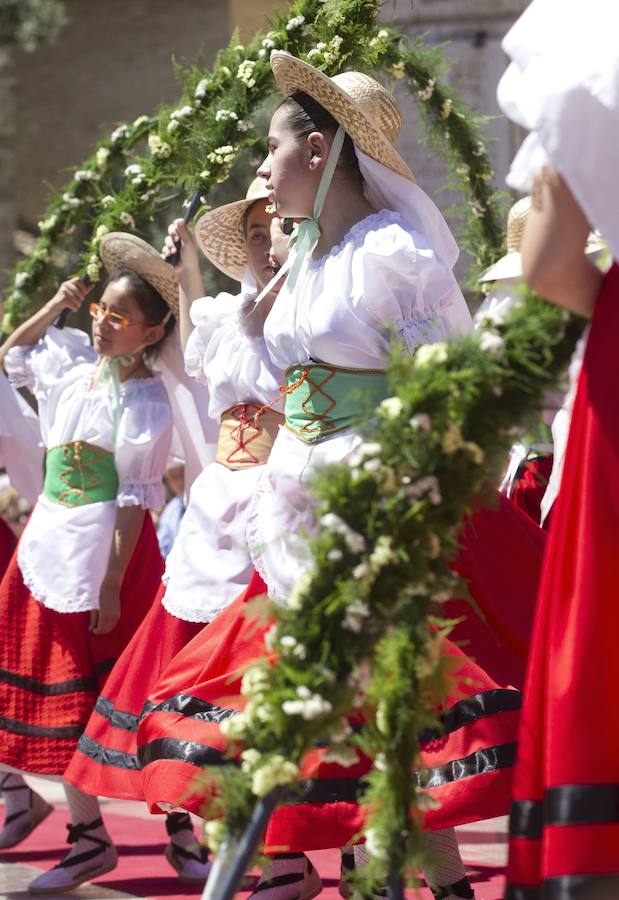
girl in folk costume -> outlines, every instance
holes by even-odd
[[[181,256],[176,268],[180,291],[180,320],[187,373],[209,386],[209,414],[220,421],[216,461],[207,466],[192,485],[189,502],[167,564],[157,598],[150,612],[110,674],[64,777],[87,793],[134,799],[144,799],[136,742],[138,722],[150,690],[169,661],[237,596],[250,580],[252,566],[245,538],[248,507],[283,415],[271,410],[255,424],[254,414],[277,393],[281,376],[266,352],[261,321],[275,299],[275,291],[256,309],[253,300],[273,275],[269,259],[271,214],[267,213],[265,183],[256,178],[244,199],[209,212],[196,224],[197,241],[180,219],[171,226],[165,253],[169,255],[181,242]],[[205,853],[196,843],[188,814],[168,815],[166,825],[172,838],[165,855],[184,881],[205,881],[208,872]],[[243,284],[240,294],[203,298],[197,244],[221,271]]]
[[[91,303],[94,348],[83,332],[51,326],[62,309],[79,310],[90,288],[77,278],[62,285],[53,299],[13,334],[1,350],[3,364],[13,384],[30,388],[37,399],[42,435],[46,448],[44,486],[0,587],[0,767],[6,771],[1,786],[7,813],[0,840],[3,849],[18,844],[52,809],[28,788],[18,771],[62,777],[109,671],[142,620],[156,593],[163,568],[149,511],[163,505],[162,477],[171,444],[173,419],[166,389],[149,368],[148,360],[173,327],[178,292],[173,272],[148,245],[130,235],[108,235],[101,252],[111,274],[99,303]],[[72,820],[68,839],[74,846],[60,864],[30,883],[34,893],[62,892],[115,867],[118,856],[101,819],[98,801],[69,784],[65,786]],[[118,245],[130,247],[131,253],[118,252]]]
[[[616,713],[616,688],[619,678],[616,636],[619,628],[617,536],[619,532],[619,425],[616,396],[619,325],[619,196],[615,167],[619,145],[619,57],[616,38],[617,6],[609,0],[593,0],[583,17],[580,4],[534,1],[504,39],[504,48],[513,61],[499,85],[499,100],[506,114],[531,131],[511,167],[510,184],[518,190],[532,190],[533,202],[523,241],[524,276],[533,289],[548,299],[592,320],[573,409],[561,481],[543,569],[526,686],[511,815],[507,899],[540,900],[547,898],[602,900],[619,896],[619,720]],[[597,228],[608,244],[615,262],[605,276],[585,257],[585,245],[590,227]]]
[[[315,526],[309,483],[315,467],[347,459],[362,443],[353,426],[360,419],[359,395],[375,404],[385,396],[390,329],[396,328],[407,350],[471,330],[471,319],[452,272],[458,249],[438,209],[416,185],[412,174],[393,146],[402,120],[394,98],[374,80],[357,72],[330,78],[288,54],[273,51],[272,64],[277,83],[287,97],[273,116],[268,140],[269,154],[260,170],[280,215],[302,219],[285,285],[265,322],[264,335],[272,360],[285,372],[286,426],[279,431],[249,515],[248,538],[257,572],[247,590],[172,662],[151,694],[151,710],[141,721],[138,736],[146,797],[153,810],[179,805],[197,812],[201,800],[191,789],[197,765],[225,763],[226,738],[219,724],[242,708],[240,677],[253,659],[265,655],[264,634],[268,627],[247,620],[246,602],[266,589],[273,600],[284,605],[311,561],[302,534]],[[504,689],[451,644],[447,650],[459,663],[454,693],[459,698],[476,694],[474,715],[464,724],[452,700],[453,719],[439,751],[429,745],[422,761],[432,772],[432,791],[442,805],[428,814],[428,827],[441,830],[428,837],[441,862],[425,875],[439,897],[472,897],[451,825],[504,812],[507,808],[520,692]],[[360,829],[364,815],[357,799],[359,780],[369,769],[368,759],[349,769],[319,764],[301,801],[277,810],[267,828],[264,850],[273,855],[283,846],[292,851],[274,859],[254,895],[265,900],[293,900],[315,896],[321,889],[320,878],[301,851],[346,845]]]
[[[11,484],[18,494],[33,504],[41,491],[44,453],[41,439],[39,422],[36,414],[10,383],[4,374],[0,372],[0,467],[5,469]],[[8,566],[16,544],[15,534],[6,522],[0,517],[0,581]]]

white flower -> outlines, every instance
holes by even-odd
[[[94,238],[96,242],[99,242],[105,235],[109,233],[109,228],[102,224],[97,227],[95,233]]]
[[[394,557],[391,538],[386,535],[381,535],[377,540],[374,548],[370,555],[368,562],[371,568],[374,572],[378,572],[381,568],[397,559],[397,557]]]
[[[206,821],[204,827],[204,831],[209,849],[210,849],[215,853],[217,853],[226,837],[226,831],[224,823],[219,820]]]
[[[14,284],[16,289],[21,289],[25,287],[28,283],[30,277],[28,273],[23,271],[17,273],[14,280]]]
[[[286,31],[291,32],[301,26],[305,23],[305,17],[302,15],[297,15],[289,20],[286,25]]]
[[[141,115],[134,120],[133,125],[134,128],[138,128],[145,124],[149,122],[149,117],[146,115]]]
[[[365,560],[353,568],[352,575],[355,580],[362,580],[367,577],[371,574],[371,569],[369,565]]]
[[[90,257],[90,260],[86,268],[86,271],[91,282],[95,283],[99,281],[101,272],[102,265],[98,257],[94,255]]]
[[[494,355],[498,354],[504,348],[504,342],[502,337],[498,333],[486,330],[481,333],[479,344],[482,351],[490,353]]]
[[[369,606],[361,600],[355,600],[347,608],[346,613],[342,622],[342,627],[355,633],[360,633],[362,629],[364,620],[369,616],[370,612]]]
[[[248,131],[250,126],[249,123],[244,120],[239,120],[237,124],[237,130],[241,132],[246,132]]]
[[[172,111],[170,114],[170,119],[177,120],[189,117],[193,114],[193,109],[190,105],[186,105],[182,107]]]
[[[343,745],[334,745],[329,748],[322,758],[323,762],[338,764],[346,768],[356,765],[359,761],[359,757],[357,752],[354,748]]]
[[[130,135],[130,129],[125,123],[119,126],[111,133],[110,138],[113,143],[117,143],[128,138]]]
[[[300,715],[305,721],[310,721],[332,710],[332,704],[326,700],[319,694],[313,694],[306,688],[306,694],[298,700],[287,700],[282,703],[282,710],[287,716]],[[297,694],[300,692],[298,688]]]
[[[237,78],[249,88],[255,86],[256,82],[255,78],[253,77],[253,73],[256,63],[252,60],[244,60],[239,66],[237,72]]]
[[[434,91],[435,85],[435,81],[432,79],[430,79],[426,87],[418,92],[420,99],[425,102],[429,100],[432,96]]]
[[[366,849],[370,856],[380,860],[388,860],[388,852],[384,845],[380,842],[378,832],[374,828],[369,828],[365,831],[366,845]]]
[[[230,716],[219,723],[220,732],[226,737],[232,740],[242,740],[246,735],[248,724],[247,716],[243,712]]]
[[[262,47],[268,50],[274,49],[276,45],[275,46],[275,42],[269,37],[266,37],[262,42]]]
[[[100,147],[96,152],[95,157],[96,161],[96,165],[100,168],[104,168],[108,161],[111,151],[106,147]]]
[[[141,167],[139,164],[134,163],[129,165],[125,168],[124,173],[127,177],[138,175],[143,175]]]
[[[313,570],[306,570],[300,575],[287,599],[287,607],[297,610],[302,608],[304,599],[306,594],[310,588],[314,573]]]
[[[194,97],[199,100],[203,99],[205,96],[210,83],[208,79],[202,79],[198,84],[195,89],[194,93]]]
[[[389,35],[388,31],[384,29],[380,29],[377,35],[377,36],[380,40],[384,40],[388,39]]]
[[[41,232],[46,232],[52,230],[55,226],[58,220],[57,214],[52,214],[46,219],[42,220],[38,222],[38,226]]]
[[[339,561],[344,557],[342,551],[338,548],[334,548],[327,552],[327,560],[336,562]]]
[[[478,218],[483,218],[487,211],[486,207],[478,201],[474,201],[471,205],[472,213]]]
[[[321,51],[316,48],[312,48],[307,54],[307,59],[309,60],[314,59],[320,56],[321,56]]]
[[[78,198],[73,196],[68,193],[64,193],[62,196],[63,202],[63,206],[66,208],[75,208],[80,206],[82,201]]]
[[[127,226],[131,228],[131,229],[135,229],[135,221],[132,215],[126,211],[122,211],[119,217],[122,224]]]
[[[351,552],[356,553],[362,552],[365,547],[365,540],[363,536],[352,529],[347,523],[334,513],[327,513],[322,516],[320,520],[320,525],[324,528],[342,536]]]
[[[312,695],[310,690],[306,685],[302,685],[297,687],[297,691],[296,692],[298,696],[302,699],[309,699]]]
[[[74,175],[74,179],[79,182],[89,182],[98,181],[100,176],[92,170],[88,169],[86,170],[76,170]]]
[[[374,767],[379,771],[383,772],[387,770],[386,758],[384,753],[378,753],[374,760]]]
[[[403,406],[402,402],[399,397],[395,396],[386,398],[380,403],[379,408],[380,412],[386,416],[384,417],[393,419],[398,417],[401,414]]]
[[[238,117],[237,113],[231,110],[221,109],[216,112],[215,117],[216,121],[223,121],[232,120],[237,121]]]
[[[162,141],[158,134],[151,134],[148,138],[148,143],[149,149],[152,155],[159,159],[168,159],[172,152],[172,147],[166,142]]]
[[[259,693],[269,688],[269,679],[268,674],[264,667],[260,666],[252,666],[243,675],[241,683],[241,693],[246,696]]]
[[[462,164],[457,167],[456,172],[460,175],[466,177],[470,174],[470,166],[467,164]]]
[[[166,131],[167,130],[170,134],[177,130],[180,126],[179,122],[176,120],[172,120],[168,123]]]
[[[441,110],[441,115],[443,119],[447,119],[451,114],[453,107],[453,101],[449,98],[444,101]]]
[[[404,63],[400,61],[400,62],[394,64],[391,68],[391,72],[396,79],[400,80],[404,78],[405,74],[405,67]]]
[[[113,196],[108,194],[109,195],[104,195],[101,199],[101,205],[104,207],[108,207],[114,204],[115,200]]]
[[[228,77],[232,74],[230,70],[226,65],[222,66],[220,71],[224,76]]]
[[[249,774],[254,767],[263,758],[260,752],[253,748],[248,748],[241,753],[241,766],[242,770],[245,774]]]
[[[258,51],[258,56],[261,58],[265,58],[267,54],[267,50],[263,48],[260,48]]]
[[[448,355],[447,344],[444,342],[434,342],[436,343],[424,344],[417,348],[414,359],[415,367],[421,367],[435,363],[441,363],[446,360]]]
[[[295,764],[278,754],[274,754],[270,759],[254,771],[252,779],[252,791],[257,797],[265,796],[271,792],[276,786],[287,784],[293,781],[297,778],[299,772],[298,768]]]
[[[427,433],[431,432],[431,418],[425,413],[418,413],[409,420],[409,424],[411,428]]]
[[[374,474],[378,472],[382,466],[382,461],[377,458],[373,458],[364,462],[363,467],[364,470],[372,474]]]
[[[486,149],[485,145],[482,141],[478,141],[473,151],[473,155],[480,157],[486,154]]]

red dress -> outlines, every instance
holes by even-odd
[[[201,800],[194,783],[202,765],[225,763],[226,743],[218,724],[243,706],[239,683],[250,662],[266,655],[263,638],[271,623],[259,626],[244,614],[247,602],[267,589],[256,573],[245,592],[171,662],[153,690],[138,732],[138,753],[143,772],[144,795],[152,811],[161,812],[159,804],[199,811]],[[441,805],[427,813],[428,828],[441,828],[506,813],[509,804],[521,694],[506,680],[497,680],[504,672],[500,651],[492,647],[496,678],[490,675],[451,641],[445,641],[445,653],[455,660],[451,695],[442,714],[444,732],[428,739],[422,746],[422,765],[418,778]],[[283,847],[296,851],[345,846],[363,825],[362,779],[369,769],[369,760],[362,758],[357,765],[347,768],[321,762],[324,751],[317,749],[306,755],[302,775],[307,780],[301,801],[279,808],[271,818],[264,841],[267,853]],[[501,533],[500,523],[507,523],[502,558],[492,552],[485,560],[484,577],[480,579],[480,606],[491,607],[498,596],[510,606],[521,608],[523,619],[531,621],[544,542],[543,532],[503,497],[496,511],[482,510],[473,517],[472,535]],[[524,534],[527,551],[537,554],[536,566],[519,566],[511,574],[504,560],[519,552],[513,541]],[[512,647],[506,656],[520,680],[525,668],[526,641],[519,665],[514,661],[520,649]],[[474,582],[475,559],[467,557],[466,543],[457,565]],[[464,628],[460,637],[468,637]]]
[[[65,779],[88,794],[138,800],[143,799],[142,781],[137,755],[136,737],[140,715],[150,691],[169,662],[190,640],[204,628],[206,624],[185,621],[170,614],[161,603],[166,588],[162,582],[156,598],[144,620],[118,660],[97,700],[92,714],[65,773]]]
[[[4,519],[0,518],[0,579],[2,578],[9,565],[14,550],[17,542],[15,535]]]
[[[121,590],[121,617],[114,629],[106,635],[96,636],[89,632],[89,612],[62,613],[49,609],[35,599],[24,584],[15,553],[0,585],[0,762],[27,772],[60,775],[64,772],[108,674],[149,609],[160,583],[163,566],[151,517],[147,512],[141,533],[124,578]]]
[[[606,276],[596,307],[573,412],[562,481],[543,570],[526,687],[510,826],[510,848],[507,899],[512,900],[541,900],[545,898],[604,900],[619,897],[619,716],[616,698],[619,675],[617,636],[619,629],[619,419],[617,391],[619,324],[619,268],[616,263]]]
[[[544,456],[539,456],[526,462],[522,468],[511,496],[512,502],[525,512],[539,525],[541,518],[541,503],[544,496],[553,467],[553,458],[552,453]],[[543,524],[544,530],[549,530],[552,513],[550,513]]]

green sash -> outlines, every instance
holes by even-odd
[[[286,425],[298,437],[308,443],[319,442],[370,416],[376,407],[388,395],[386,375],[383,371],[352,369],[322,364],[310,363],[306,365],[296,364],[285,372],[286,393],[285,410]]]
[[[45,459],[45,476],[43,488],[43,495],[52,502],[69,507],[79,506],[97,502],[115,500],[118,491],[119,481],[112,453],[87,442],[81,441],[74,441],[48,449]]]

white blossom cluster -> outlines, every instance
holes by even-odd
[[[255,86],[256,82],[255,78],[253,74],[256,63],[252,60],[246,59],[241,62],[237,71],[237,79],[243,83],[246,87],[251,88]]]
[[[299,686],[296,691],[298,699],[291,700],[287,700],[282,703],[282,709],[285,714],[290,716],[297,715],[301,716],[305,721],[310,721],[324,714],[329,713],[332,709],[332,704],[319,694],[313,693],[307,686]]]
[[[83,170],[76,170],[74,175],[74,179],[79,182],[94,182],[98,181],[100,177],[98,173],[90,169]]]
[[[134,163],[127,166],[124,171],[125,176],[130,179],[131,185],[140,186],[145,180],[145,176],[140,164]]]
[[[300,14],[296,16],[289,19],[286,25],[286,31],[291,32],[302,26],[306,21],[304,16]]]
[[[110,139],[114,144],[119,143],[129,138],[131,132],[129,126],[123,123],[111,132]]]
[[[105,168],[108,162],[111,152],[109,148],[105,147],[101,147],[96,151],[95,158],[97,167],[101,169]]]
[[[359,553],[364,551],[366,545],[364,537],[353,529],[340,517],[334,513],[326,513],[320,519],[320,525],[325,529],[343,537],[348,549],[353,553]]]
[[[148,145],[151,155],[158,159],[168,159],[172,152],[172,148],[169,143],[164,141],[156,134],[150,134],[148,138]]]
[[[238,121],[238,116],[236,112],[232,110],[222,109],[216,111],[215,118],[216,122],[232,120]]]
[[[430,78],[426,87],[419,91],[418,90],[418,95],[422,101],[426,102],[431,99],[433,95],[435,87],[435,80]]]
[[[229,145],[223,145],[216,148],[208,154],[207,158],[209,162],[221,165],[231,163],[235,158],[235,150],[233,146]]]

